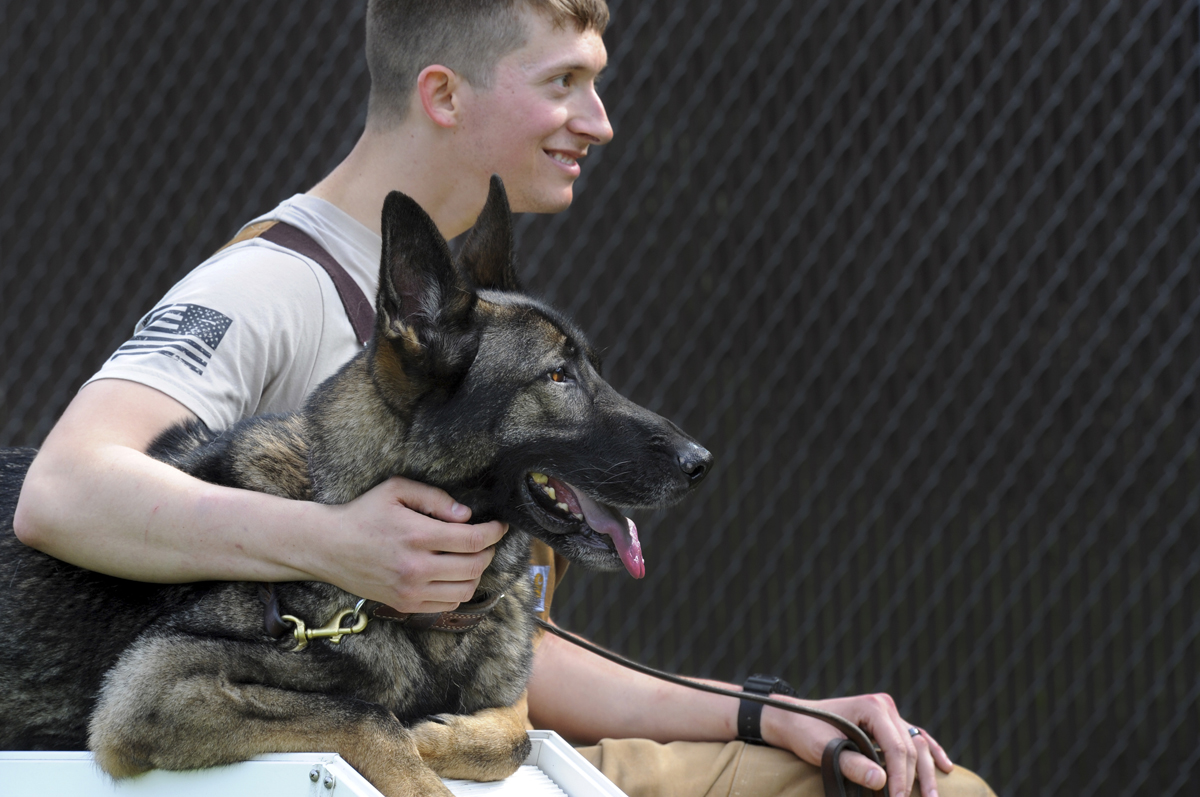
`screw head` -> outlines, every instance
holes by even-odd
[[[328,790],[332,790],[335,785],[335,780],[333,774],[326,772],[323,782],[324,787]]]
[[[309,773],[310,780],[315,783],[319,780],[320,776],[320,770],[314,767]]]

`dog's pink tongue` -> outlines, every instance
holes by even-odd
[[[633,521],[594,501],[580,491],[571,487],[570,492],[577,502],[586,522],[594,531],[609,536],[614,542],[618,553],[628,572],[637,580],[645,576],[645,565],[636,526]]]

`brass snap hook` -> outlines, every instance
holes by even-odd
[[[292,652],[298,652],[304,649],[312,639],[327,638],[331,644],[339,644],[343,637],[349,634],[358,634],[365,630],[369,620],[368,614],[360,611],[366,600],[361,598],[354,607],[340,610],[331,621],[322,627],[309,629],[302,619],[289,615],[283,615],[282,619],[294,625],[293,635],[297,643]],[[342,626],[343,620],[348,617],[354,618],[351,626]]]

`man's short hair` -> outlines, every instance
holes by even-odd
[[[371,78],[367,126],[385,129],[401,122],[406,114],[420,71],[434,63],[452,69],[475,87],[488,88],[497,61],[525,44],[527,32],[522,16],[527,10],[542,14],[560,28],[572,23],[581,33],[590,29],[602,35],[608,23],[609,13],[606,0],[369,0],[366,21],[366,55]]]

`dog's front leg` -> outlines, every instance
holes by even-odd
[[[484,709],[471,715],[440,714],[412,727],[412,733],[422,759],[441,777],[489,781],[501,780],[514,773],[529,755],[531,746],[522,717],[514,707]]]
[[[392,713],[377,703],[265,685],[270,656],[259,647],[226,640],[161,637],[136,643],[107,676],[89,728],[89,745],[102,769],[117,779],[153,769],[183,770],[234,763],[268,752],[337,752],[387,797],[450,797],[450,793],[420,755],[414,735]],[[299,663],[298,658],[270,662],[285,667]]]

